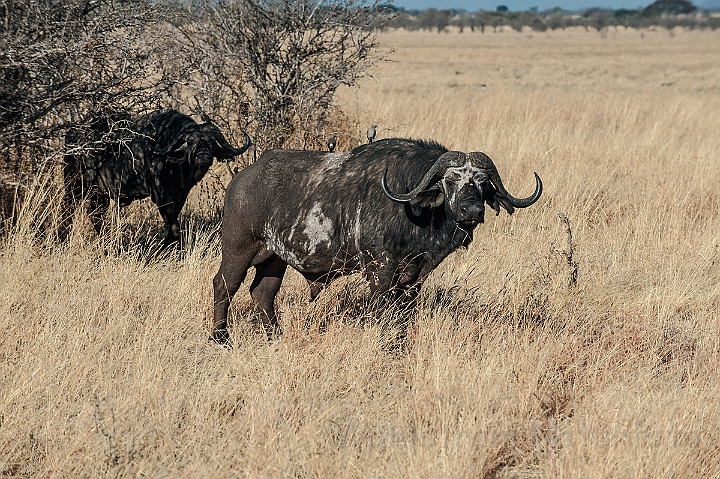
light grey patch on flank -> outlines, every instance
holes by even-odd
[[[266,245],[267,249],[273,252],[284,261],[295,268],[301,270],[303,266],[303,263],[294,252],[287,248],[280,237],[272,230],[268,224],[266,224],[263,231],[263,235],[266,241]]]
[[[288,238],[288,242],[292,244],[292,240],[295,233],[296,227],[295,223],[290,230],[290,232]]]
[[[333,232],[333,228],[332,221],[323,214],[320,203],[316,203],[309,212],[307,218],[304,232],[308,239],[308,252],[310,255],[314,254],[318,246],[330,243]]]
[[[356,214],[353,232],[355,249],[358,254],[361,251],[360,246],[361,220],[362,203],[359,203],[356,210]]]
[[[298,221],[297,219],[291,228],[288,237],[288,243],[292,244],[292,240],[294,235],[296,231],[296,229],[299,223],[299,218]]]

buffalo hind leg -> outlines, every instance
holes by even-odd
[[[110,198],[95,187],[92,186],[88,194],[88,210],[87,212],[91,222],[97,234],[100,235],[104,224],[104,220],[110,205]]]
[[[58,231],[60,241],[68,241],[76,212],[79,206],[84,205],[92,225],[98,235],[101,233],[105,217],[110,205],[110,197],[99,189],[97,185],[86,184],[76,160],[71,158],[66,160],[63,173],[65,191],[63,197],[62,216]]]
[[[64,190],[61,221],[59,226],[58,233],[60,241],[67,241],[69,237],[75,213],[82,200],[83,187],[81,173],[77,165],[77,160],[71,157],[67,157],[63,166]]]
[[[269,337],[280,334],[281,332],[275,311],[274,304],[275,297],[279,290],[288,264],[281,260],[278,256],[273,254],[270,258],[256,265],[256,274],[250,289],[251,296],[255,304],[255,311],[260,316],[262,324]]]
[[[214,301],[213,323],[211,329],[210,340],[222,344],[228,343],[229,339],[227,319],[230,303],[246,276],[254,254],[246,254],[245,257],[237,258],[224,253],[222,263],[218,272],[213,279]]]

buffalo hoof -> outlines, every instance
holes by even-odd
[[[267,335],[267,339],[270,341],[278,339],[282,336],[283,332],[279,325],[276,324],[272,325],[263,325],[263,329]]]
[[[213,331],[209,337],[208,340],[217,344],[228,348],[231,347],[230,342],[230,337],[227,329],[218,329],[220,330]]]

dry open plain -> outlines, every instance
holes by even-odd
[[[113,231],[98,239],[77,234],[68,247],[32,239],[31,223],[45,213],[31,208],[14,236],[3,239],[0,262],[0,477],[420,477],[709,478],[720,477],[720,32],[610,31],[604,34],[580,31],[533,34],[384,33],[381,39],[396,50],[357,91],[344,91],[341,98],[353,134],[359,137],[370,123],[378,123],[379,137],[408,136],[434,139],[453,149],[486,151],[495,161],[510,191],[520,197],[532,191],[534,170],[544,179],[545,193],[539,203],[514,215],[490,216],[467,251],[451,255],[427,281],[406,342],[397,344],[391,318],[352,306],[364,293],[364,281],[352,277],[330,287],[312,305],[299,274],[288,274],[278,300],[285,336],[269,343],[244,323],[249,297],[244,286],[235,307],[237,347],[232,352],[207,343],[204,318],[211,305],[211,278],[218,265],[218,236],[212,214],[216,178],[197,190],[187,208],[188,252],[181,260],[153,258],[146,245],[107,255],[105,246],[117,238]],[[153,208],[138,207],[123,217],[125,237],[158,223]],[[557,210],[569,217],[578,272],[574,288],[565,255],[567,236]]]

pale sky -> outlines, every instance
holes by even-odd
[[[593,7],[616,9],[624,8],[629,9],[642,9],[655,0],[646,0],[641,3],[636,0],[393,0],[393,5],[407,9],[414,9],[423,10],[427,8],[448,9],[455,8],[469,11],[486,10],[494,11],[498,5],[506,5],[510,11],[526,11],[533,7],[538,7],[539,11],[557,7],[572,11],[582,10]],[[692,1],[696,5],[702,2]]]

